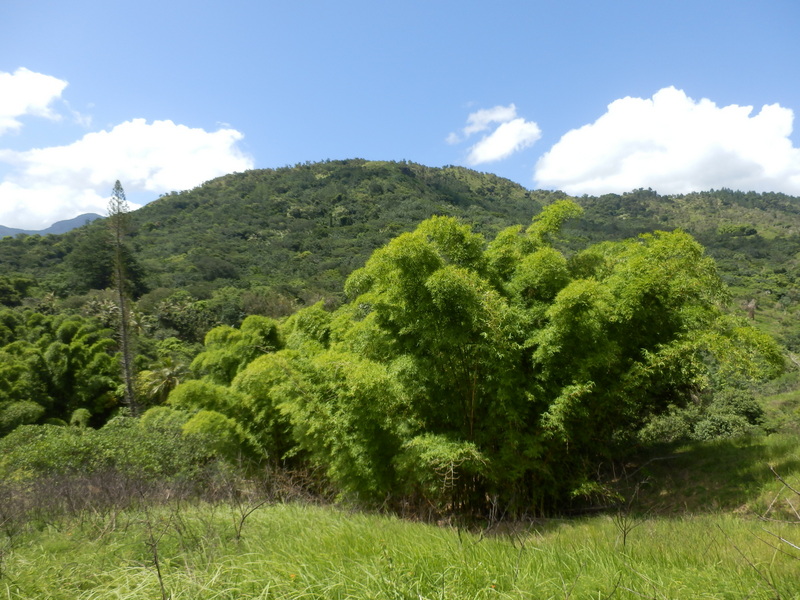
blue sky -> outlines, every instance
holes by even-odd
[[[223,173],[329,159],[409,160],[432,166],[458,164],[510,178],[528,188],[562,189],[572,194],[620,192],[647,186],[665,194],[724,187],[800,194],[800,140],[793,117],[799,109],[800,5],[796,0],[711,0],[410,1],[404,2],[299,0],[288,2],[238,0],[214,1],[3,0],[0,4],[0,225],[38,229],[85,212],[103,212],[115,179],[120,179],[134,207],[169,191],[190,188]]]

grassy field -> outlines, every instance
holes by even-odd
[[[793,487],[800,487],[800,441],[790,435],[688,446],[635,468],[642,486],[632,508],[589,517],[501,523],[482,531],[411,522],[392,517],[309,504],[258,504],[258,500],[221,504],[178,501],[121,509],[83,510],[75,514],[31,520],[24,528],[7,523],[0,551],[0,599],[138,599],[365,598],[414,599],[577,598],[800,598],[800,552],[787,542],[800,546],[800,524],[783,522],[800,519],[792,507],[800,508],[800,497],[774,478],[770,465]]]

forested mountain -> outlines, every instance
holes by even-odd
[[[529,191],[507,180],[459,168],[433,169],[410,163],[385,163],[351,160],[233,174],[219,178],[190,191],[166,195],[132,213],[131,241],[135,252],[130,272],[143,308],[151,308],[181,289],[183,300],[206,300],[227,306],[214,308],[226,323],[235,324],[251,311],[278,317],[323,298],[334,304],[341,301],[345,276],[364,264],[371,252],[401,232],[413,229],[421,220],[434,214],[454,215],[476,225],[477,230],[492,233],[514,222],[529,222],[543,204],[562,195]],[[35,278],[41,292],[51,292],[59,299],[110,286],[110,257],[102,221],[61,236],[18,236],[0,240],[0,274]]]
[[[132,213],[133,228],[131,239],[135,252],[131,273],[143,309],[150,310],[181,290],[181,302],[206,300],[206,320],[235,324],[250,312],[280,317],[323,298],[331,305],[341,302],[346,275],[364,264],[372,251],[431,215],[454,215],[489,237],[507,225],[528,223],[543,206],[566,196],[560,192],[530,191],[508,180],[458,167],[431,168],[412,163],[373,162],[356,159],[230,174],[188,191],[168,194]],[[736,308],[755,300],[757,319],[793,349],[800,349],[800,336],[792,329],[800,295],[796,280],[800,242],[800,200],[780,194],[761,194],[723,190],[664,197],[651,190],[637,190],[622,195],[586,196],[575,199],[585,210],[583,217],[567,224],[561,246],[573,252],[600,240],[616,240],[655,230],[684,229],[701,242],[718,263],[723,278],[731,287]],[[61,236],[18,235],[0,240],[0,275],[34,278],[41,294],[52,292],[57,299],[109,287],[109,254],[105,245],[102,220]]]

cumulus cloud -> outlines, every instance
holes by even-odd
[[[10,164],[13,172],[0,183],[0,223],[12,227],[34,229],[47,227],[55,221],[73,217],[84,212],[106,213],[107,200],[115,180],[119,179],[127,192],[145,191],[153,194],[191,188],[207,180],[231,172],[253,168],[253,159],[236,148],[243,135],[234,129],[224,128],[211,132],[174,123],[168,120],[149,123],[144,119],[132,119],[107,130],[89,133],[74,143],[64,146],[39,148],[21,152],[0,151],[0,160]]]
[[[504,159],[517,152],[532,145],[541,137],[541,131],[536,123],[527,121],[517,116],[516,107],[513,103],[507,106],[497,106],[487,109],[482,109],[472,113],[468,116],[466,126],[459,132],[454,132],[449,134],[446,141],[451,144],[456,144],[466,140],[475,134],[495,129],[485,135],[469,149],[466,161],[472,166]]]
[[[19,68],[14,73],[0,72],[0,135],[12,131],[20,130],[22,123],[19,118],[28,115],[57,119],[58,115],[52,109],[51,104],[58,99],[66,86],[67,82],[51,76],[33,72],[25,68]]]
[[[488,109],[483,109],[475,112],[469,115],[467,121],[467,126],[462,130],[466,136],[486,130],[494,123],[504,123],[513,120],[516,116],[516,108],[513,103],[508,106],[498,106]]]
[[[499,125],[491,134],[486,136],[471,148],[467,160],[468,164],[475,165],[502,160],[514,153],[530,146],[541,137],[541,131],[536,123],[528,122],[521,118],[517,118]]]
[[[678,89],[669,87],[660,90],[649,99],[627,97],[612,102],[604,115],[592,123],[566,133],[537,163],[535,176],[538,186],[561,189],[571,194],[597,194],[627,191],[641,187],[650,187],[662,193],[679,193],[725,187],[736,189],[800,194],[800,149],[794,148],[790,139],[794,115],[792,111],[777,104],[764,106],[753,116],[753,107],[733,105],[719,107],[709,99],[694,100]]]

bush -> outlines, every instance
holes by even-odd
[[[182,427],[183,435],[197,445],[219,456],[232,459],[236,457],[241,451],[244,437],[237,423],[233,420],[216,411],[201,410],[189,419]]]
[[[91,418],[91,414],[89,410],[84,408],[80,408],[73,411],[70,420],[70,425],[80,427],[87,427]]]
[[[764,410],[751,392],[745,390],[734,388],[726,388],[716,393],[709,407],[709,413],[716,415],[724,415],[739,416],[745,419],[748,424],[755,425],[761,425],[764,421]]]
[[[61,427],[50,425],[23,425],[0,440],[0,479],[25,480],[54,475],[86,475],[113,471],[137,480],[176,479],[195,477],[209,462],[221,457],[213,445],[206,445],[191,436],[184,436],[182,428],[185,421],[180,413],[173,415],[148,411],[146,419],[138,420],[128,417],[116,417],[100,430],[84,427]]]
[[[34,423],[42,417],[45,411],[44,407],[32,401],[19,401],[8,404],[0,410],[0,435],[10,432],[21,425]]]
[[[712,414],[697,423],[694,428],[693,435],[694,439],[701,441],[707,441],[717,439],[743,436],[751,432],[755,428],[743,417],[738,415],[728,414]]]
[[[671,404],[666,414],[658,415],[651,418],[639,433],[639,440],[646,444],[669,443],[690,440],[693,436],[693,429],[700,415],[700,408],[694,404],[683,409]]]
[[[639,439],[645,443],[669,443],[692,440],[706,441],[715,439],[735,437],[756,432],[765,421],[764,410],[752,393],[744,389],[730,387],[718,390],[707,404],[692,404],[683,408],[672,405],[665,414],[652,417],[639,433]]]
[[[149,409],[140,416],[139,423],[140,427],[151,430],[176,430],[181,428],[190,417],[190,414],[179,410],[176,410],[166,406],[157,406]]]
[[[468,491],[469,483],[474,476],[486,474],[487,462],[473,442],[454,441],[443,435],[424,434],[406,442],[394,462],[400,480],[403,484],[405,494],[422,501],[440,511],[448,507],[455,507],[467,500],[464,495]]]

